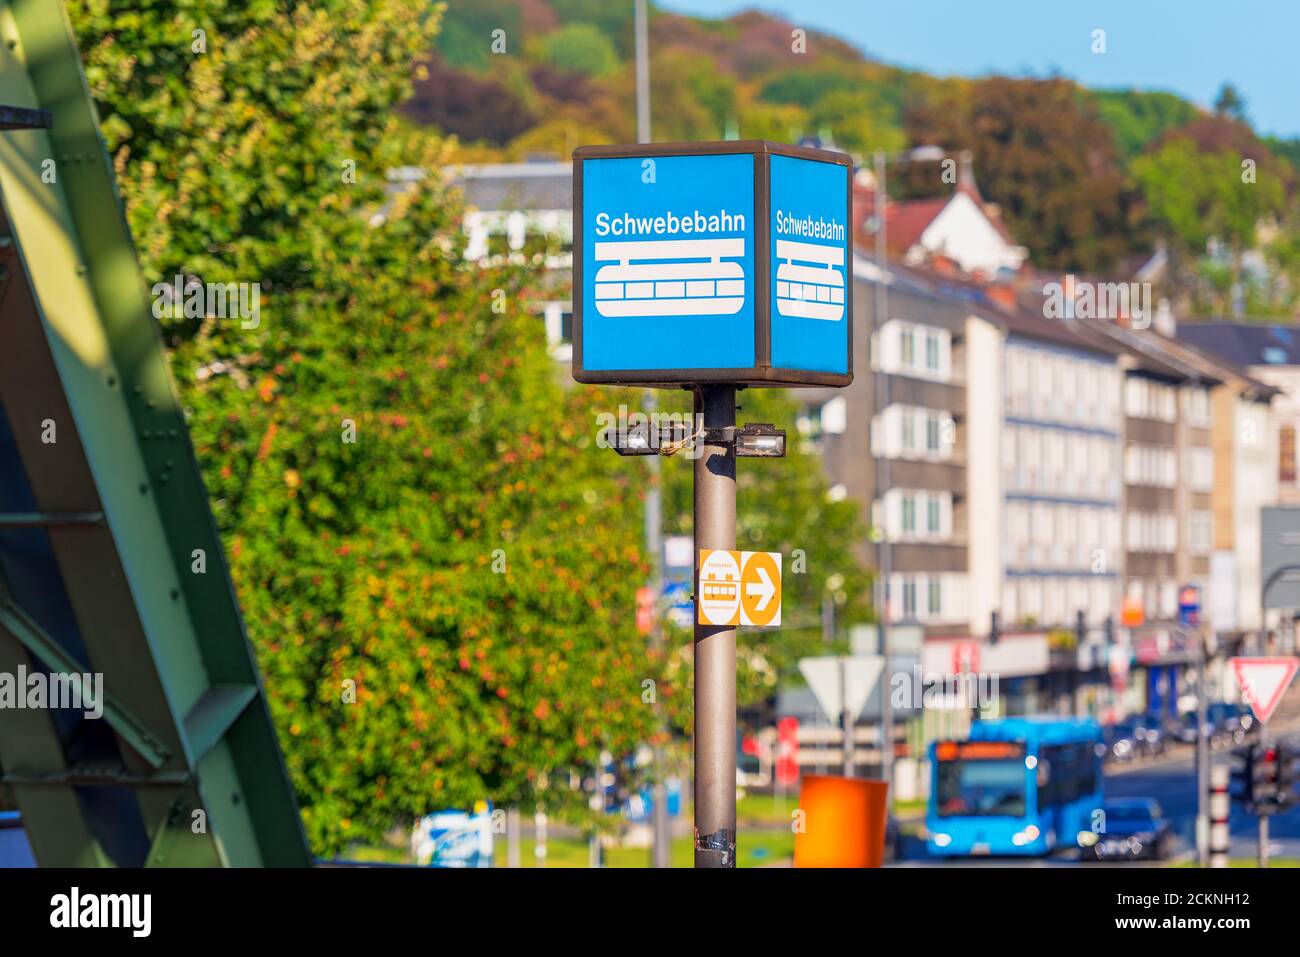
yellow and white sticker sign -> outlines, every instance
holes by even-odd
[[[699,624],[719,626],[779,626],[781,622],[781,580],[782,557],[780,553],[716,550],[701,550],[699,554],[699,576],[697,602]]]

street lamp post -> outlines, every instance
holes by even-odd
[[[645,497],[645,535],[647,554],[651,564],[651,582],[658,613],[662,595],[662,533],[660,477],[661,464],[658,456],[649,456],[650,479]],[[648,21],[646,0],[634,0],[636,97],[638,141],[647,144],[651,139],[648,48]],[[653,839],[652,867],[665,868],[670,866],[670,833],[666,804],[665,769],[663,747],[658,743],[653,747],[651,823]],[[651,624],[650,643],[652,651],[660,654],[665,646],[660,614],[656,614]],[[655,392],[647,389],[643,405],[648,417],[652,419],[658,408]],[[662,730],[663,724],[659,722],[656,730]]]

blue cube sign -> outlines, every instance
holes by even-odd
[[[755,142],[625,147],[586,147],[574,152],[575,258],[574,377],[579,381],[671,386],[713,382],[748,384],[843,386],[851,382],[852,260],[850,209],[851,164],[844,154]]]

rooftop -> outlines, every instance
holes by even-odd
[[[1300,325],[1217,321],[1204,322],[1184,322],[1179,325],[1178,337],[1196,347],[1214,354],[1234,364],[1245,367],[1271,365],[1285,366],[1300,365]]]

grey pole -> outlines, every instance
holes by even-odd
[[[700,625],[697,613],[694,629],[694,789],[695,841],[694,862],[696,867],[735,867],[736,856],[736,628]],[[696,555],[703,549],[735,550],[736,540],[736,468],[734,443],[700,436],[703,447],[694,464],[694,543]],[[695,410],[706,430],[734,428],[736,419],[735,386],[704,384],[696,394]],[[699,600],[700,590],[697,556],[694,592]]]
[[[662,551],[660,487],[661,465],[658,455],[647,456],[650,470],[650,482],[645,497],[645,534],[646,548],[651,567],[650,584],[654,594],[656,611],[649,636],[650,647],[657,657],[664,650],[664,636],[659,614],[662,591]],[[666,804],[665,767],[662,745],[656,744],[653,749],[651,822],[653,839],[652,844],[652,866],[656,868],[670,867],[670,834]],[[657,412],[657,398],[653,390],[647,390],[644,405],[645,410],[651,418]],[[658,717],[658,705],[656,696],[656,730],[662,731],[663,723]]]
[[[1258,867],[1263,868],[1269,868],[1269,815],[1265,813],[1257,813],[1258,829]],[[1261,723],[1260,732],[1259,750],[1260,760],[1262,761],[1269,745],[1267,724]],[[1257,807],[1257,812],[1264,810]]]
[[[885,494],[889,488],[889,460],[882,441],[882,454],[876,464],[876,497],[881,507],[881,540],[878,545],[879,600],[878,624],[880,651],[882,657],[880,735],[882,780],[892,785],[893,751],[893,715],[889,689],[892,673],[889,638],[889,618],[888,585],[892,570],[892,558],[885,512]],[[875,285],[873,328],[876,334],[872,344],[875,382],[875,415],[880,416],[889,400],[886,376],[879,360],[883,352],[881,339],[888,309],[886,284],[880,276]],[[885,212],[886,206],[886,157],[884,151],[877,151],[874,155],[876,229],[875,234],[875,257],[877,267],[883,272],[887,267]]]
[[[645,500],[645,535],[647,552],[651,563],[651,586],[654,592],[657,612],[662,590],[662,530],[660,496],[661,463],[657,455],[648,457],[650,481]],[[648,50],[648,28],[646,0],[634,0],[636,75],[636,98],[638,141],[644,143],[651,141]],[[663,747],[657,744],[653,751],[652,817],[651,821],[653,838],[652,866],[656,868],[670,867],[670,834],[666,805],[665,770]],[[663,631],[657,613],[650,636],[650,648],[657,653],[663,650]],[[657,398],[653,390],[647,390],[644,405],[645,412],[652,418],[657,409]],[[656,721],[656,727],[662,730],[662,721]]]
[[[1197,806],[1196,837],[1200,867],[1209,866],[1210,844],[1210,827],[1208,803],[1209,775],[1209,748],[1207,720],[1208,659],[1204,631],[1198,629],[1195,635],[1198,647],[1197,721],[1196,756],[1197,778]]]
[[[646,0],[635,0],[634,7],[635,31],[635,73],[637,109],[638,142],[649,142],[651,138],[651,118],[650,114],[648,44],[648,21]]]

